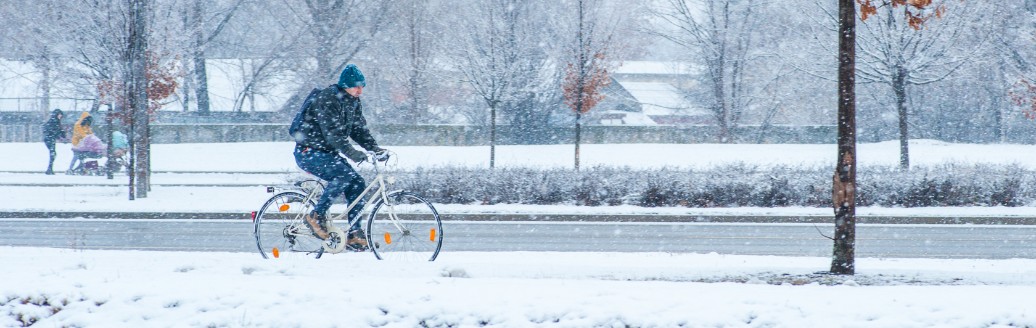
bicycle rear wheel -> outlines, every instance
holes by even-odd
[[[402,191],[394,191],[389,193],[385,199],[377,199],[371,210],[366,229],[368,240],[376,257],[383,260],[420,261],[435,261],[441,249],[443,237],[442,224],[438,213],[430,203],[418,196]]]
[[[321,240],[313,236],[310,231],[302,222],[303,217],[311,211],[315,205],[314,199],[306,200],[306,194],[295,191],[286,191],[277,194],[270,198],[254,216],[254,234],[257,247],[264,259],[280,258],[314,254],[323,247]]]

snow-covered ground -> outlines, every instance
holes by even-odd
[[[379,262],[368,254],[338,254],[318,260],[281,261],[260,259],[257,254],[77,250],[0,247],[5,269],[0,290],[0,326],[15,326],[36,320],[39,327],[578,327],[1036,327],[1036,310],[1031,299],[1036,290],[1036,260],[859,259],[857,276],[817,275],[831,264],[827,258],[648,253],[443,253],[436,262],[410,263]]]
[[[859,258],[855,277],[818,274],[831,266],[829,258],[655,253],[492,253],[450,252],[447,239],[443,253],[436,262],[415,263],[378,262],[369,254],[335,254],[319,260],[262,260],[257,254],[87,250],[0,247],[0,326],[18,326],[31,323],[41,327],[422,327],[628,327],[1036,327],[1036,309],[1030,298],[1036,291],[1036,259],[960,260]],[[46,156],[43,144],[0,144],[0,154],[20,154],[17,161],[6,155],[0,166],[0,175],[5,201],[0,203],[0,211],[25,210],[29,199],[44,198],[33,205],[43,209],[75,211],[89,209],[189,210],[225,206],[225,210],[254,207],[257,195],[226,198],[186,187],[186,192],[156,191],[147,199],[129,202],[122,187],[40,187],[35,184],[67,185],[116,183],[103,178],[19,173],[42,171]],[[833,166],[835,148],[830,145],[583,145],[582,165],[662,166],[696,168],[739,162],[755,165]],[[289,144],[279,143],[154,145],[155,171],[218,172],[185,176],[181,184],[189,185],[193,179],[230,184],[282,179],[294,169]],[[1035,145],[961,145],[917,140],[911,147],[913,165],[985,162],[1036,167]],[[488,147],[394,147],[402,167],[488,164]],[[498,166],[569,167],[572,146],[499,146]],[[897,143],[861,144],[860,165],[894,165],[898,159]],[[630,207],[555,208],[549,211],[638,211]],[[61,145],[57,167],[68,165],[68,145]],[[1036,212],[1032,207],[1010,209],[1020,215]],[[267,175],[232,174],[219,172],[281,172]],[[951,209],[924,209],[932,214]],[[733,212],[768,209],[726,209]],[[498,210],[531,210],[509,207]],[[170,183],[180,180],[169,174]]]

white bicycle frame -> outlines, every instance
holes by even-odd
[[[375,170],[375,176],[359,196],[348,205],[346,209],[339,214],[332,216],[328,218],[328,230],[334,227],[332,222],[340,220],[347,216],[349,212],[371,193],[373,194],[360,212],[351,220],[347,220],[346,226],[349,227],[356,223],[365,215],[369,215],[369,207],[379,199],[388,204],[388,186],[395,183],[395,177],[391,176],[386,176],[381,173],[377,160],[372,160],[372,164]],[[404,228],[398,223],[399,219],[391,205],[387,209],[389,220],[397,229],[404,230]],[[318,188],[313,188],[307,195],[302,204],[308,204],[316,198]],[[297,235],[308,235],[308,228],[302,227],[291,233]],[[368,152],[368,158],[374,159],[376,155],[372,152]],[[309,211],[303,211],[303,215]]]
[[[351,226],[361,219],[365,214],[369,215],[369,205],[377,202],[378,198],[388,204],[388,186],[395,183],[395,178],[392,176],[385,176],[381,173],[376,160],[372,162],[376,175],[359,196],[348,205],[346,209],[339,214],[329,219],[329,222],[340,220],[348,214],[359,202],[367,197],[369,193],[373,191],[373,196],[364,204],[364,208],[359,212],[353,220],[348,220],[348,226]],[[391,206],[388,209],[391,220],[398,228],[403,229],[396,223],[397,218]],[[369,158],[373,158],[371,155]]]

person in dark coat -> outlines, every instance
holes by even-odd
[[[341,155],[345,156],[354,162],[359,163],[367,160],[367,154],[354,148],[350,142],[352,140],[367,150],[383,156],[387,151],[378,146],[367,127],[362,111],[360,96],[366,84],[362,73],[354,64],[349,64],[344,69],[337,84],[333,84],[310,95],[291,125],[299,129],[292,131],[296,144],[294,156],[300,168],[328,182],[325,190],[315,206],[314,211],[305,217],[305,221],[315,237],[326,240],[330,235],[326,227],[326,213],[337,196],[345,194],[346,203],[350,203],[359,197],[366,186],[365,180],[356,171]],[[346,243],[353,250],[366,250],[368,245],[358,220],[350,229]],[[363,208],[362,200],[347,214],[350,220],[354,219]]]
[[[49,152],[49,163],[45,174],[50,175],[54,175],[53,166],[56,156],[56,141],[65,139],[66,135],[61,123],[63,116],[63,112],[59,109],[54,109],[51,114],[48,120],[43,124],[42,128],[43,140]]]

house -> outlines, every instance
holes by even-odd
[[[693,125],[712,124],[712,115],[698,103],[689,98],[683,90],[696,87],[698,81],[694,78],[701,70],[687,63],[673,62],[638,61],[626,61],[611,73],[612,83],[604,89],[605,99],[587,116],[588,124],[609,125]]]

